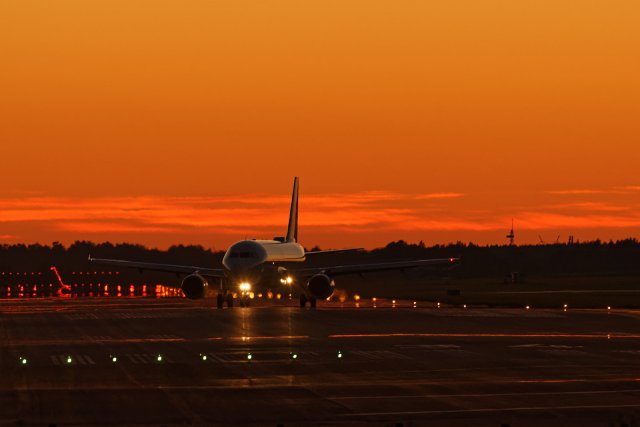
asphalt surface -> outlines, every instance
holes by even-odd
[[[0,300],[0,425],[240,425],[521,426],[640,426],[640,311],[616,310],[559,310],[464,308],[437,308],[432,304],[386,301],[351,303],[321,303],[317,310],[295,308],[294,300],[260,302],[249,308],[213,309],[214,301],[189,301],[181,299],[105,298]]]

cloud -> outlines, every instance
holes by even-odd
[[[630,206],[623,206],[610,204],[602,202],[582,202],[580,203],[573,203],[559,204],[549,205],[548,208],[556,210],[575,210],[584,211],[607,212],[620,212],[632,210]]]
[[[422,194],[410,194],[379,191],[306,195],[300,199],[300,225],[303,236],[313,236],[314,240],[303,239],[306,244],[352,245],[384,238],[411,238],[428,240],[428,236],[451,236],[450,241],[466,240],[481,233],[491,242],[500,242],[511,223],[511,218],[515,218],[516,230],[565,230],[572,233],[580,229],[600,230],[598,237],[606,238],[611,235],[607,230],[629,229],[631,233],[640,226],[640,201],[630,200],[629,193],[603,196],[599,190],[564,190],[551,194],[588,194],[592,200],[568,203],[546,203],[544,199],[517,205],[493,205],[480,199],[471,203],[462,192],[438,192]],[[173,243],[191,243],[225,245],[244,237],[269,238],[283,233],[288,219],[289,196],[252,194],[243,196],[162,197],[158,196],[77,198],[65,197],[33,197],[0,199],[0,239],[17,242],[16,234],[26,241],[120,240],[167,246]],[[464,197],[468,206],[464,208],[459,200]],[[551,202],[558,199],[547,195]]]
[[[625,194],[631,192],[635,192],[640,191],[640,185],[626,185],[603,189],[568,189],[556,190],[548,191],[547,194],[558,195],[592,195],[615,194]]]
[[[140,225],[130,225],[118,223],[113,223],[107,222],[103,223],[89,222],[72,222],[70,223],[64,222],[57,225],[60,230],[77,233],[90,234],[115,233],[137,234],[156,233],[174,233],[180,231],[176,228],[168,227],[155,227],[144,224]]]
[[[446,199],[459,198],[464,197],[464,193],[456,193],[451,192],[447,193],[433,193],[423,194],[415,196],[416,200],[421,200],[442,199]]]
[[[523,212],[518,215],[517,225],[519,229],[531,230],[554,229],[566,229],[570,230],[581,229],[592,229],[597,228],[601,229],[616,228],[635,228],[640,227],[640,215],[595,215],[557,214],[545,212],[534,211],[530,212]]]
[[[602,190],[590,189],[570,189],[568,190],[558,190],[548,191],[548,194],[561,195],[581,195],[602,194],[606,192]]]

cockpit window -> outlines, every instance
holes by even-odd
[[[232,252],[231,251],[230,258],[257,258],[256,254],[254,252],[248,251],[239,251],[235,252],[236,251]]]

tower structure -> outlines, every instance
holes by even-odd
[[[510,232],[506,236],[509,240],[509,246],[514,246],[515,242],[514,224],[513,217],[512,219],[512,226]]]

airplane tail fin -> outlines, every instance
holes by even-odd
[[[293,192],[292,196],[289,219],[288,228],[286,239],[287,242],[297,242],[298,238],[298,202],[299,182],[299,178],[295,176],[294,181]]]

